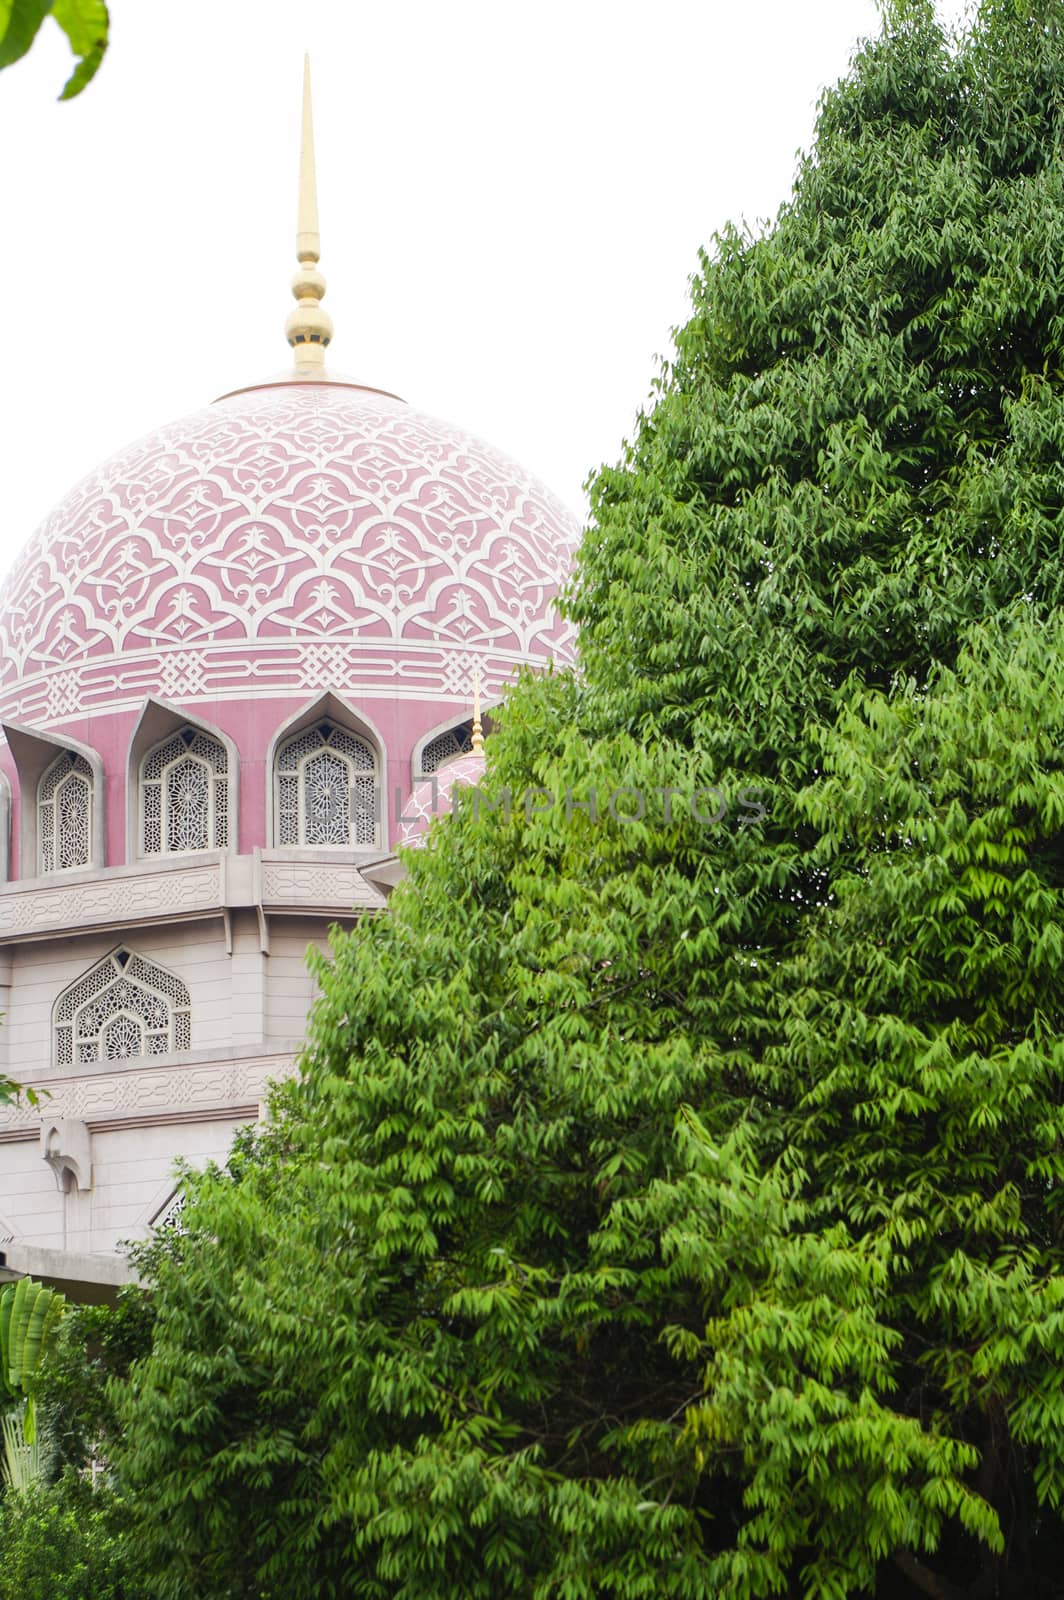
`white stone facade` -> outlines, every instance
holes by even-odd
[[[350,924],[356,914],[383,910],[385,892],[370,879],[375,862],[305,852],[257,851],[251,856],[210,855],[10,884],[0,888],[0,1070],[38,1092],[40,1105],[0,1108],[0,1234],[15,1242],[62,1251],[110,1252],[147,1235],[174,1195],[173,1167],[178,1157],[195,1164],[224,1157],[236,1127],[258,1118],[268,1081],[291,1072],[302,1042],[315,984],[306,964],[309,947],[326,950],[329,923]],[[59,1060],[56,1002],[66,991],[118,947],[180,979],[189,996],[189,1048],[88,1063]]]

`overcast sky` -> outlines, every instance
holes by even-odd
[[[113,46],[94,84],[74,103],[55,103],[71,61],[60,31],[49,21],[29,58],[0,75],[1,303],[4,320],[0,566],[4,570],[44,514],[85,471],[144,431],[286,366],[303,48],[312,55],[323,267],[335,330],[332,365],[480,433],[537,472],[582,516],[588,471],[617,457],[686,303],[698,250],[727,219],[758,225],[787,197],[799,149],[809,146],[819,92],[845,71],[857,39],[877,28],[874,0],[653,0],[540,0],[536,7],[499,0],[407,0],[401,5],[257,0],[112,0]],[[960,14],[960,0],[940,0],[946,16]]]

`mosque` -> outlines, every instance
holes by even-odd
[[[223,1159],[236,1128],[259,1117],[267,1083],[294,1069],[314,993],[306,950],[326,947],[328,927],[382,912],[403,868],[396,847],[415,842],[450,780],[479,771],[484,727],[516,670],[571,659],[571,631],[552,606],[579,532],[571,516],[541,483],[478,437],[325,367],[333,326],[323,305],[308,73],[305,86],[290,370],[244,386],[123,449],[69,492],[30,541],[0,592],[0,1072],[37,1091],[38,1103],[0,1108],[0,1276],[29,1272],[92,1300],[130,1276],[121,1245],[180,1222],[174,1162]]]

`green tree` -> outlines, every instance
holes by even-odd
[[[112,1448],[158,1597],[449,1597],[976,1596],[1053,1594],[1064,1566],[1064,1239],[1064,899],[1064,630],[1061,623],[1064,426],[1064,3],[987,0],[969,36],[950,49],[927,5],[897,7],[821,107],[815,145],[771,231],[720,237],[694,285],[694,313],[621,467],[601,472],[569,609],[582,628],[582,673],[521,683],[494,740],[488,791],[551,791],[490,813],[469,798],[411,865],[391,915],[334,940],[301,1080],[278,1094],[273,1125],[222,1171],[192,1180],[187,1234],[156,1260],[154,1346],[116,1396],[123,1431]]]
[[[104,0],[0,0],[0,69],[19,60],[28,52],[47,18],[52,17],[63,31],[77,60],[76,66],[58,98],[66,100],[76,97],[94,77],[101,63],[108,44],[109,16]]]
[[[36,1437],[45,1441],[32,1470],[7,1475],[7,1493],[0,1495],[0,1600],[143,1600],[144,1582],[136,1540],[128,1538],[126,1508],[114,1490],[103,1450],[113,1427],[113,1406],[107,1390],[111,1379],[125,1376],[131,1360],[150,1346],[152,1299],[129,1286],[119,1292],[115,1305],[71,1305],[57,1319],[54,1291],[21,1279],[28,1289],[24,1330],[11,1334],[13,1288],[0,1297],[0,1356],[10,1347],[22,1353],[13,1365],[18,1374],[14,1394],[28,1393],[36,1414]],[[34,1307],[46,1314],[34,1319]]]
[[[133,1545],[123,1539],[123,1506],[105,1487],[94,1490],[72,1473],[50,1487],[37,1486],[25,1496],[0,1498],[0,1600],[140,1600],[144,1592]]]
[[[130,1284],[119,1290],[114,1304],[87,1305],[71,1304],[49,1338],[40,1363],[28,1384],[47,1443],[54,1476],[67,1469],[76,1471],[95,1461],[98,1467],[116,1430],[112,1381],[125,1378],[132,1360],[150,1350],[154,1300]],[[138,1247],[138,1258],[150,1263],[161,1247]]]

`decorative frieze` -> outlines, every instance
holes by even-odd
[[[206,863],[161,869],[154,863],[138,868],[112,869],[71,881],[16,883],[0,888],[0,944],[113,928],[172,923],[246,907],[272,913],[319,913],[336,918],[384,907],[383,893],[364,877],[357,863],[279,851],[241,858],[222,857]]]
[[[269,911],[297,910],[303,912],[316,911],[338,915],[355,911],[380,909],[385,903],[382,893],[364,878],[359,867],[351,863],[263,855],[261,874],[261,904]]]
[[[24,887],[17,882],[0,891],[0,941],[44,937],[55,932],[87,931],[108,926],[130,927],[139,924],[178,920],[222,907],[222,876],[219,862],[166,871],[155,869],[126,874],[104,873],[76,881]]]
[[[189,1120],[228,1109],[240,1111],[263,1100],[268,1081],[291,1072],[294,1056],[287,1054],[193,1064],[151,1065],[84,1076],[74,1079],[57,1077],[34,1082],[33,1088],[43,1098],[39,1108],[22,1105],[0,1107],[0,1141],[36,1135],[44,1115],[51,1127],[80,1121],[92,1126],[115,1119],[172,1119],[174,1113],[187,1111]]]

